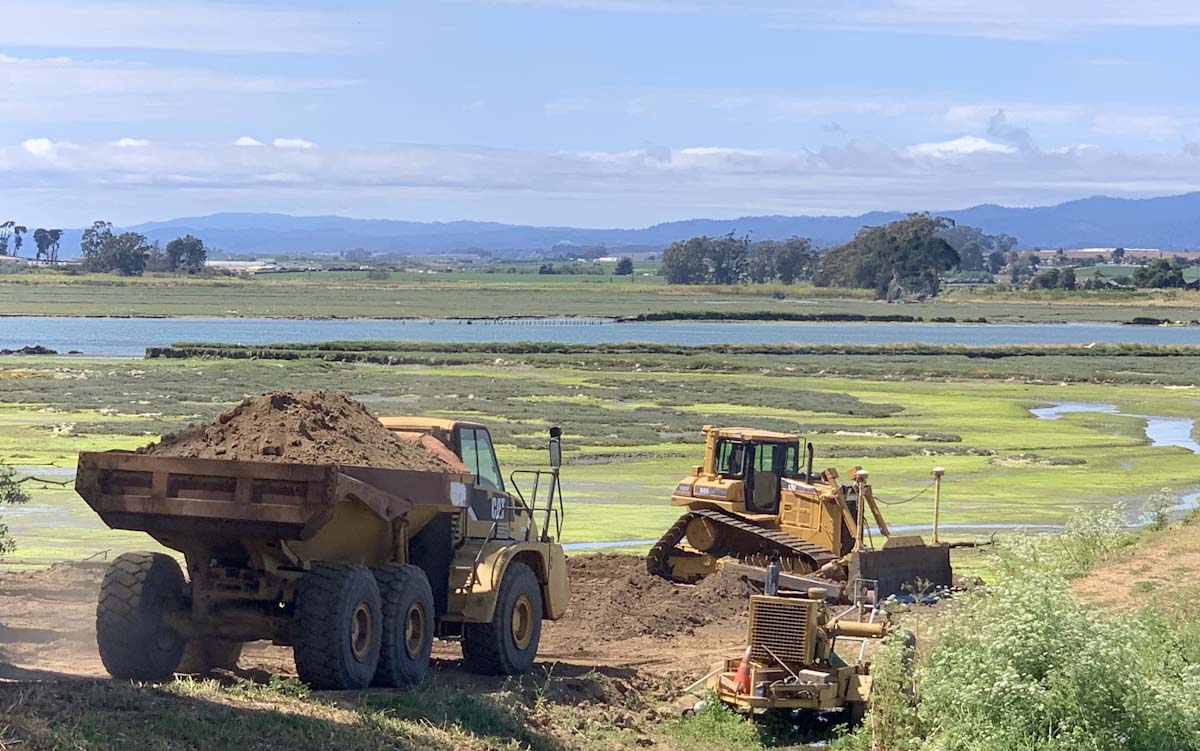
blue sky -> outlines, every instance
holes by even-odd
[[[1097,194],[1150,196],[1200,189],[1200,103],[1196,102],[1200,4],[1178,0],[1088,0],[981,2],[954,0],[742,0],[446,0],[442,2],[180,2],[152,0],[0,1],[0,213],[28,224],[76,226],[101,216],[122,224],[218,211],[271,211],[430,220],[474,219],[543,224],[635,226],[671,219],[769,213],[854,213],[874,209],[949,209],[984,202],[1031,206]]]

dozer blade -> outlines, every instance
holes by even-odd
[[[943,545],[931,546],[923,545],[888,546],[877,550],[861,550],[851,554],[849,578],[852,582],[857,579],[876,581],[876,602],[894,595],[915,594],[929,587],[952,587],[952,573],[950,563],[949,547]]]

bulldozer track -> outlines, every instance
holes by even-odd
[[[798,560],[807,567],[807,573],[814,574],[827,564],[838,559],[831,552],[780,531],[762,528],[733,514],[713,509],[697,509],[683,514],[652,547],[647,557],[647,569],[650,574],[671,580],[692,584],[698,576],[686,580],[673,576],[667,559],[684,537],[690,521],[697,518],[707,518],[719,524],[757,538],[761,544],[758,554],[777,552],[781,559]]]

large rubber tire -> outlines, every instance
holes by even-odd
[[[390,564],[373,570],[381,593],[383,625],[381,654],[372,685],[387,687],[406,687],[418,684],[424,679],[429,666],[435,623],[435,604],[430,582],[424,571],[415,565]]]
[[[177,669],[179,673],[199,675],[206,675],[217,669],[233,671],[237,669],[239,660],[244,646],[242,642],[230,641],[212,638],[188,641]]]
[[[381,598],[375,578],[367,566],[319,561],[301,580],[297,591],[295,613],[297,635],[294,650],[295,663],[300,679],[315,689],[345,690],[366,688],[372,681],[379,661],[382,632]]]
[[[466,666],[470,671],[491,675],[514,675],[528,671],[532,666],[537,653],[540,637],[543,609],[541,589],[536,575],[525,563],[514,561],[508,565],[498,593],[495,613],[490,623],[463,623],[462,650]]]
[[[166,613],[184,608],[186,584],[180,565],[171,557],[158,553],[125,553],[112,561],[103,579],[97,607],[96,631],[99,654],[106,670],[116,679],[158,682],[169,680],[177,669],[187,641],[167,626]]]

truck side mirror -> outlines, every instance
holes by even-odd
[[[561,429],[557,427],[550,428],[549,456],[550,460],[550,466],[554,469],[560,468],[562,463],[561,438]]]

